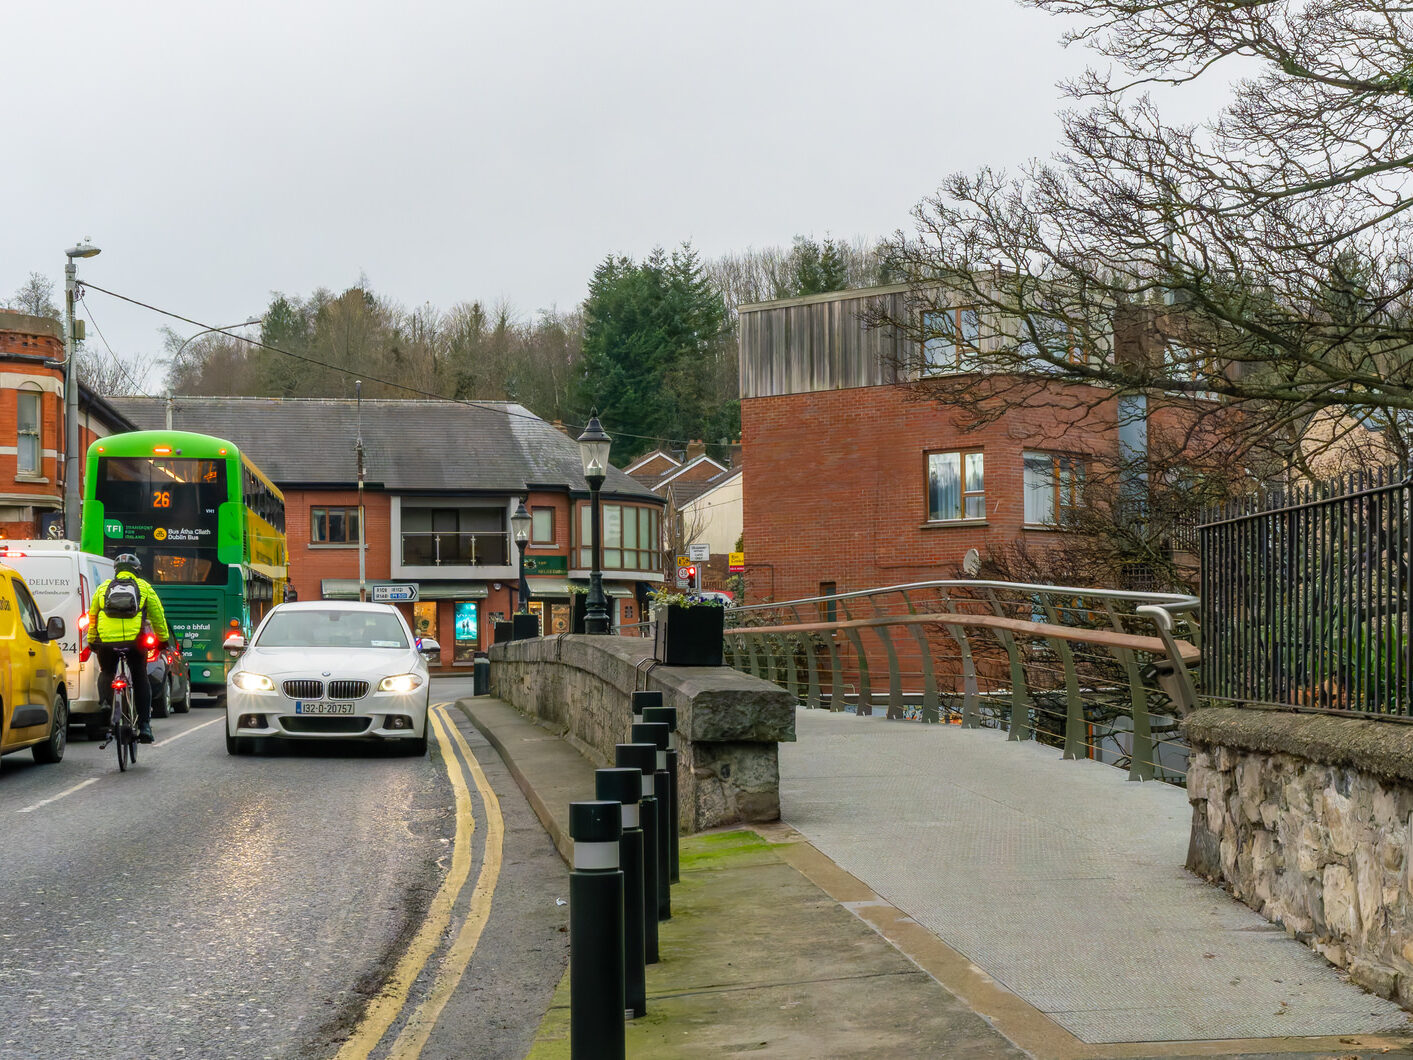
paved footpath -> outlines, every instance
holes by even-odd
[[[661,925],[662,961],[648,969],[649,1015],[628,1024],[629,1057],[703,1057],[752,1051],[775,1057],[1034,1057],[1038,1060],[1201,1057],[1413,1058],[1413,1038],[1405,1012],[1349,983],[1326,963],[1249,910],[1182,870],[1188,824],[1185,793],[1162,784],[1131,784],[1113,767],[1061,760],[1051,749],[1006,742],[1002,734],[801,710],[798,743],[781,747],[783,824],[684,838],[681,882],[673,888],[673,918]],[[573,747],[498,700],[482,697],[458,703],[501,754],[562,853],[568,854],[567,803],[593,797],[592,767]],[[535,1059],[568,1056],[567,976],[528,1054]]]

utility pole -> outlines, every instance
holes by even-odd
[[[357,434],[355,447],[357,468],[357,492],[358,544],[359,602],[367,602],[365,571],[365,523],[363,505],[363,497],[365,472],[364,447],[361,435],[361,379],[355,382],[357,418]]]
[[[78,541],[81,534],[79,472],[78,381],[75,369],[75,357],[77,340],[75,317],[76,268],[75,259],[93,257],[101,252],[98,248],[85,243],[66,249],[64,342],[65,346],[64,380],[65,423],[64,500],[64,535],[67,540]]]

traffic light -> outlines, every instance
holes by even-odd
[[[687,567],[688,587],[691,590],[696,591],[700,589],[700,584],[699,569],[697,565],[693,564]]]

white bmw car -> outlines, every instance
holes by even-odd
[[[248,645],[237,634],[227,639],[227,649],[240,658],[227,677],[227,749],[230,754],[248,753],[259,739],[397,741],[411,754],[426,754],[430,688],[428,666],[422,652],[436,650],[426,641],[419,653],[417,642],[401,614],[391,605],[332,601],[280,603],[265,616]]]

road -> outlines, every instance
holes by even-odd
[[[393,757],[377,747],[291,747],[248,758],[226,755],[221,714],[205,708],[154,722],[157,744],[140,748],[138,766],[120,775],[113,750],[76,738],[58,766],[36,766],[28,752],[7,756],[0,768],[0,986],[0,1060],[72,1057],[377,1057],[523,1056],[567,960],[567,872],[499,759],[452,703],[470,691],[469,680],[436,678],[431,691],[438,723],[428,758]]]

